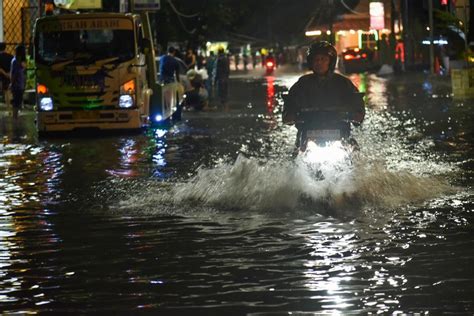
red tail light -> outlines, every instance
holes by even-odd
[[[270,61],[266,63],[266,66],[269,67],[273,67],[274,66],[273,62]]]

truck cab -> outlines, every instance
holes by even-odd
[[[80,129],[118,130],[131,129],[139,129],[150,124],[150,118],[159,117],[164,120],[170,117],[178,107],[180,99],[176,85],[161,85],[157,82],[155,65],[148,62],[154,60],[153,40],[148,36],[140,14],[124,13],[80,13],[46,16],[38,19],[35,25],[34,44],[34,57],[36,65],[36,92],[37,126],[39,133],[69,131]]]

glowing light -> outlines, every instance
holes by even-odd
[[[305,34],[307,36],[318,36],[322,34],[322,31],[320,30],[316,30],[312,31],[306,31]]]
[[[129,108],[133,107],[134,103],[132,96],[128,95],[121,95],[119,99],[119,107],[122,108]]]
[[[135,93],[135,80],[130,80],[122,85],[121,89],[122,91],[120,92],[125,93],[131,94]]]
[[[162,121],[163,118],[162,115],[158,114],[159,115],[156,115],[154,119],[155,119],[156,122],[158,122]]]
[[[448,43],[448,41],[443,39],[439,40],[435,40],[434,39],[433,44],[440,45],[447,45]],[[430,40],[424,40],[423,39],[422,44],[426,45],[430,45]]]
[[[382,2],[370,2],[369,6],[370,18],[370,28],[372,29],[379,30],[384,29],[385,26],[384,21],[385,23],[384,8],[384,3]]]
[[[40,109],[43,111],[52,111],[53,109],[53,101],[51,97],[45,97],[41,98],[39,103],[40,105]]]
[[[37,84],[37,93],[40,94],[44,94],[48,93],[48,89],[47,89],[46,85],[41,84]]]
[[[344,147],[340,141],[336,141],[331,143],[326,146],[319,146],[315,143],[311,141],[308,141],[307,147],[303,157],[303,160],[308,163],[338,163],[343,161],[347,159],[349,155],[348,150]]]

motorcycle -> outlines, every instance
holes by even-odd
[[[312,109],[302,109],[297,115],[296,126],[298,130],[297,139],[297,143],[299,151],[298,155],[303,156],[306,161],[320,163],[350,161],[352,153],[358,149],[358,144],[351,136],[351,124],[356,125],[358,124],[351,119],[351,113],[347,112],[325,111],[319,111]]]
[[[275,61],[272,59],[267,59],[265,63],[266,71],[266,75],[272,75],[275,69]]]

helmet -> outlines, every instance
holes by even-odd
[[[329,69],[330,71],[334,71],[336,65],[337,57],[337,52],[334,46],[328,42],[326,41],[322,41],[311,44],[307,52],[307,63],[309,67],[311,67],[313,60],[314,56],[319,54],[329,56],[330,60]]]

